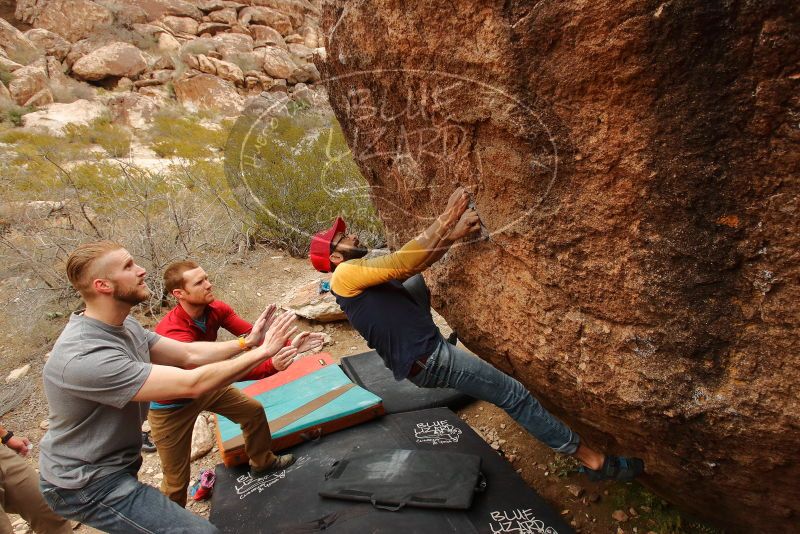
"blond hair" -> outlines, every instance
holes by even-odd
[[[101,257],[110,252],[124,248],[118,243],[108,240],[104,240],[80,245],[69,255],[66,265],[66,273],[69,281],[74,288],[82,294],[86,293],[90,289],[93,277],[89,275],[94,262]]]
[[[200,267],[196,262],[190,260],[186,260],[173,263],[168,266],[163,275],[164,285],[164,292],[167,294],[172,294],[172,291],[176,289],[184,289],[185,287],[184,273],[189,270],[190,270]]]

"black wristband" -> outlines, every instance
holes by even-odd
[[[4,435],[0,441],[3,445],[6,445],[10,439],[15,435],[12,431],[8,431],[7,434]]]

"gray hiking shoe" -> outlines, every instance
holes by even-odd
[[[258,470],[254,469],[251,465],[250,474],[252,478],[261,478],[272,472],[279,471],[291,466],[295,462],[295,458],[292,454],[278,455],[274,462],[268,467]]]

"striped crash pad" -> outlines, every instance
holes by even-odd
[[[327,353],[320,353],[302,358],[283,371],[257,381],[238,382],[233,385],[260,402],[264,407],[271,430],[273,451],[279,451],[305,441],[317,439],[323,435],[370,420],[384,413],[381,399],[372,393],[354,384]],[[216,435],[223,462],[227,467],[248,462],[240,426],[222,415],[217,415]]]
[[[385,412],[389,414],[406,412],[438,407],[447,407],[456,410],[471,402],[472,398],[451,388],[420,388],[407,379],[400,381],[395,380],[391,370],[387,368],[383,360],[376,351],[372,351],[342,358],[341,365],[346,374],[358,385],[374,393],[382,399]]]

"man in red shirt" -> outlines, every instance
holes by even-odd
[[[160,490],[179,505],[185,506],[190,478],[190,458],[192,430],[199,412],[209,411],[223,415],[241,425],[247,454],[252,459],[271,454],[269,429],[251,428],[254,413],[264,412],[261,404],[245,395],[232,385],[194,399],[171,399],[151,403],[149,418],[152,436],[160,457],[164,476]],[[179,303],[156,325],[155,332],[163,336],[183,342],[216,341],[219,328],[223,328],[236,336],[244,336],[250,332],[252,325],[237,315],[229,305],[214,298],[212,285],[202,267],[191,261],[182,261],[169,265],[164,274],[164,292],[174,296]],[[240,380],[257,380],[286,369],[293,361],[292,357],[279,355],[265,361]],[[301,332],[290,343],[300,352],[322,348],[323,337],[321,333]],[[269,470],[283,469],[295,461],[291,454],[277,456]]]

